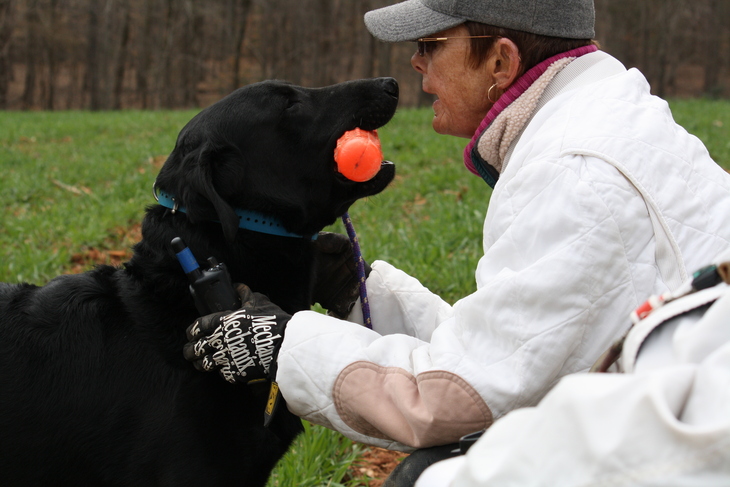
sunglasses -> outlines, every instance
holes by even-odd
[[[417,46],[417,52],[419,56],[423,57],[427,53],[431,53],[436,46],[435,42],[445,41],[451,39],[462,39],[485,38],[491,38],[499,36],[483,35],[478,36],[463,36],[441,37],[430,37],[420,38],[416,40]]]

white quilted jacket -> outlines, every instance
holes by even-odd
[[[712,161],[703,144],[674,122],[666,102],[650,95],[648,83],[637,70],[627,70],[614,59],[601,51],[577,58],[552,81],[537,112],[514,145],[491,198],[484,225],[484,254],[476,269],[477,291],[451,306],[409,276],[385,262],[376,260],[367,282],[374,330],[309,311],[296,313],[288,325],[278,360],[278,382],[290,410],[311,422],[334,428],[352,439],[401,451],[457,441],[460,436],[483,428],[515,408],[535,405],[563,375],[586,371],[598,357],[629,326],[628,314],[648,296],[679,285],[683,278],[730,246],[730,176]]]

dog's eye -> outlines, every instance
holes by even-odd
[[[291,99],[293,100],[289,100],[286,110],[290,110],[295,109],[301,105],[301,101]]]

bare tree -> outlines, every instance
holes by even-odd
[[[244,84],[266,78],[278,78],[309,86],[321,86],[349,79],[378,76],[395,76],[400,82],[403,105],[429,104],[433,98],[420,90],[421,78],[410,66],[409,60],[415,47],[409,43],[388,44],[377,40],[366,30],[363,19],[365,12],[400,0],[123,0],[0,0],[0,108],[89,108],[94,110],[132,107],[147,108],[201,106]],[[655,93],[668,96],[706,93],[715,96],[727,95],[730,82],[730,1],[718,0],[596,0],[598,39],[603,47],[629,67],[637,66],[645,73]]]
[[[231,82],[231,91],[241,86],[241,66],[243,55],[243,46],[250,12],[251,12],[252,0],[228,0],[228,5],[232,43],[232,50],[233,62]]]
[[[8,106],[8,89],[12,76],[12,67],[9,56],[10,41],[13,31],[15,9],[14,0],[0,0],[0,109],[6,109]]]
[[[84,90],[89,96],[89,108],[92,110],[100,110],[102,107],[102,95],[101,91],[103,67],[102,48],[102,38],[101,25],[102,9],[104,5],[104,1],[89,2],[88,7],[87,45],[86,60],[86,74],[84,84]]]
[[[119,52],[117,58],[114,78],[113,99],[112,105],[114,109],[122,109],[122,99],[127,59],[129,55],[130,46],[131,16],[131,8],[129,0],[122,0],[120,4],[120,17],[122,21]]]
[[[26,26],[26,51],[27,59],[25,65],[25,73],[24,86],[22,98],[22,107],[25,109],[33,108],[35,104],[36,94],[37,70],[39,61],[42,56],[39,39],[39,13],[37,0],[30,0],[25,14]]]
[[[704,54],[704,75],[703,92],[708,95],[713,96],[719,95],[720,87],[720,75],[722,67],[722,53],[719,47],[722,46],[723,32],[727,27],[727,16],[722,23],[722,14],[719,0],[705,0],[700,2],[702,19],[701,24],[702,28],[701,47]]]
[[[175,29],[176,6],[177,2],[174,0],[165,0],[164,5],[163,40],[161,48],[161,55],[160,66],[162,66],[162,71],[161,76],[162,86],[166,88],[162,94],[161,106],[168,108],[173,108],[173,99],[174,93],[172,89],[173,75],[173,56]]]
[[[151,0],[144,3],[144,9],[141,13],[143,19],[142,26],[139,33],[139,39],[137,49],[138,55],[136,56],[138,60],[135,67],[136,71],[136,84],[138,99],[142,109],[147,109],[152,107],[151,94],[151,83],[152,75],[151,71],[154,41],[153,36],[153,27],[155,23],[155,10],[156,2]]]

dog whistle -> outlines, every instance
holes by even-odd
[[[177,258],[189,280],[190,284],[189,288],[197,309],[201,316],[213,313],[238,309],[241,305],[240,297],[233,287],[230,276],[225,264],[217,262],[213,256],[208,258],[209,268],[205,270],[201,269],[192,253],[180,237],[176,237],[171,241],[171,245],[176,254]]]

